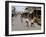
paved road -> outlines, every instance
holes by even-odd
[[[42,28],[38,25],[36,23],[35,26],[30,27],[26,27],[26,23],[24,21],[22,24],[21,19],[19,15],[16,17],[14,16],[12,19],[12,29],[13,31],[17,31],[28,30],[38,30]]]

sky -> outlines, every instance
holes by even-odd
[[[18,11],[25,11],[23,10],[27,7],[23,6],[15,6],[17,12]]]

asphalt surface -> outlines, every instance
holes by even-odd
[[[12,18],[12,31],[19,31],[30,30],[40,30],[41,28],[42,27],[36,24],[31,27],[26,27],[26,22],[23,22],[22,24],[20,16],[18,14],[16,18],[15,16],[13,17]]]

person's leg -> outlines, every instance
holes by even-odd
[[[29,27],[28,21],[26,21],[27,25],[25,26]]]

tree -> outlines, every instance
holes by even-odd
[[[31,7],[29,6],[25,8],[26,11],[30,13],[30,14],[34,11],[35,7]]]
[[[14,16],[16,12],[14,11],[16,10],[15,6],[12,6],[12,18]]]
[[[30,11],[34,8],[31,7],[26,7],[25,10]]]
[[[12,14],[15,14],[15,6],[12,6]]]

